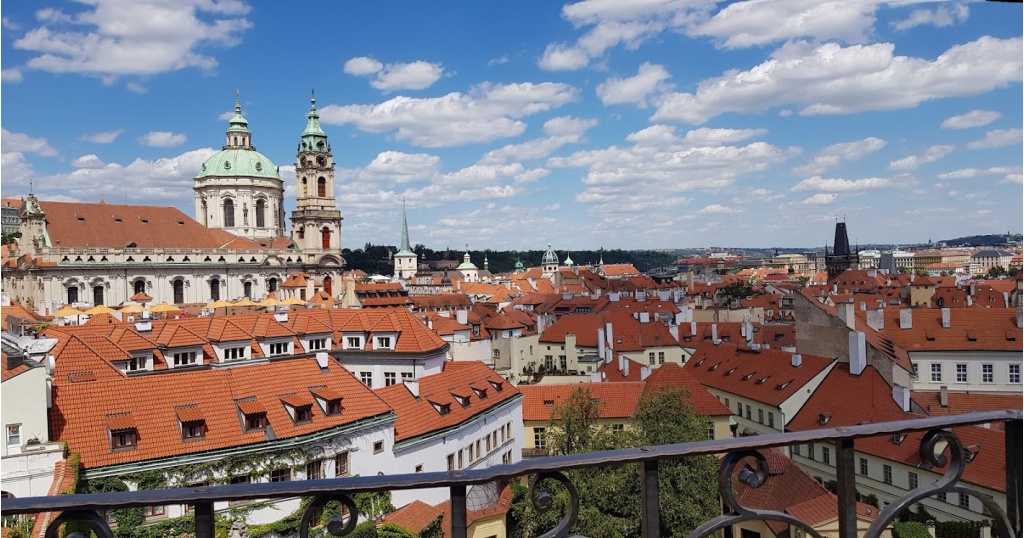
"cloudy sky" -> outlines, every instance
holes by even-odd
[[[2,4],[2,195],[20,198],[32,188],[43,199],[172,205],[193,216],[192,181],[203,160],[220,147],[237,88],[258,149],[279,165],[293,207],[295,153],[313,87],[334,152],[344,246],[398,242],[403,198],[408,206],[412,240],[433,248],[556,249],[814,246],[830,241],[835,218],[846,219],[854,242],[907,244],[971,234],[1022,231],[1022,8],[1018,3],[784,0],[721,2],[709,0],[589,0],[561,5],[549,0],[508,2],[248,2],[241,0],[41,0]]]

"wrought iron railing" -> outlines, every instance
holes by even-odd
[[[514,464],[474,470],[284,482],[13,499],[3,500],[2,515],[63,511],[46,529],[46,538],[56,538],[61,524],[76,520],[103,538],[112,538],[111,530],[99,512],[121,508],[176,504],[194,504],[196,538],[214,538],[214,502],[314,497],[305,509],[300,526],[300,538],[308,538],[311,520],[328,501],[337,500],[347,507],[349,515],[358,513],[352,496],[357,493],[447,487],[451,495],[451,537],[466,537],[467,489],[472,485],[530,475],[531,501],[541,512],[551,505],[551,496],[541,489],[543,480],[554,479],[568,488],[570,504],[556,527],[544,536],[568,536],[579,512],[579,497],[565,470],[634,464],[642,466],[641,531],[644,537],[659,537],[658,462],[702,455],[723,455],[719,472],[719,492],[727,512],[699,526],[690,534],[691,538],[703,537],[740,522],[756,520],[783,522],[802,529],[811,536],[821,536],[813,527],[784,512],[754,509],[740,504],[733,489],[736,480],[756,489],[772,478],[760,449],[810,443],[830,443],[836,447],[836,458],[839,536],[849,538],[858,536],[854,462],[855,443],[858,439],[919,431],[926,432],[919,449],[923,464],[947,468],[939,479],[906,492],[878,513],[870,527],[862,533],[865,538],[876,538],[888,529],[899,513],[921,499],[946,492],[961,493],[979,499],[996,522],[997,533],[1015,538],[1021,535],[1022,411],[1004,410],[816,430],[530,459]],[[958,483],[968,461],[961,441],[951,429],[955,426],[1002,423],[1005,431],[1006,504],[1002,507],[982,492]],[[338,537],[354,529],[357,518],[331,517],[326,530]]]

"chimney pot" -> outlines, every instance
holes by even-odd
[[[907,330],[913,328],[913,316],[912,309],[908,307],[901,307],[900,310],[900,317],[899,321],[901,330]]]

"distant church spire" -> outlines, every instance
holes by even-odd
[[[396,253],[396,256],[405,255],[413,255],[409,240],[406,205],[403,199],[403,211],[402,230],[401,241],[398,253]]]

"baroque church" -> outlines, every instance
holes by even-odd
[[[257,150],[237,97],[222,149],[207,159],[194,178],[195,220],[174,207],[42,201],[31,194],[23,200],[3,200],[18,208],[20,240],[4,254],[3,287],[5,295],[42,314],[51,314],[63,305],[116,305],[145,297],[155,302],[196,303],[247,298],[258,301],[275,291],[293,273],[302,273],[335,299],[343,293],[340,285],[344,262],[341,253],[341,214],[335,203],[333,151],[320,125],[314,98],[298,145],[296,159],[296,209],[291,215],[291,238],[285,233],[284,185],[277,166]]]

